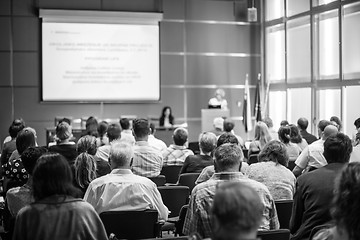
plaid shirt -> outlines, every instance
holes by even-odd
[[[139,141],[135,143],[134,150],[133,161],[132,166],[132,170],[134,174],[147,177],[154,177],[159,175],[162,168],[163,163],[163,159],[160,151],[157,150],[149,145],[148,142],[144,141]]]
[[[238,181],[251,187],[258,193],[265,207],[263,215],[264,216],[261,224],[259,230],[266,230],[279,229],[280,225],[278,219],[274,201],[267,187],[261,183],[250,179],[241,173],[240,172],[232,173],[215,173],[212,178],[205,182],[201,183],[194,188],[192,192],[188,210],[186,216],[183,231],[184,235],[189,235],[193,233],[198,233],[201,237],[206,238],[212,237],[212,229],[210,218],[210,214],[214,196],[215,194],[217,184],[224,181]]]
[[[183,165],[184,162],[187,156],[192,155],[194,155],[195,154],[191,151],[193,150],[188,149],[184,146],[180,146],[172,144],[168,147],[168,148],[162,151],[162,155],[164,159],[164,165]]]

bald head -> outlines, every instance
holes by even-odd
[[[329,136],[334,135],[338,133],[338,128],[336,126],[332,125],[327,125],[329,126],[326,126],[323,132],[322,139],[325,140],[329,137]]]

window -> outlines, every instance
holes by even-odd
[[[268,29],[267,34],[266,57],[267,55],[266,62],[266,71],[267,79],[272,82],[275,81],[285,81],[285,44],[284,25],[277,25]]]
[[[278,129],[280,127],[280,123],[281,121],[286,119],[286,91],[271,91],[269,94],[269,116],[273,121],[273,123],[274,129]]]

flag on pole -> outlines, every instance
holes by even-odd
[[[248,79],[248,74],[246,74],[245,87],[244,96],[243,119],[243,123],[245,128],[245,132],[248,132],[252,130],[251,110],[250,101],[250,95]]]
[[[262,120],[261,110],[261,106],[260,89],[260,78],[261,76],[259,72],[258,79],[256,89],[255,97],[254,114],[256,121],[257,122]]]

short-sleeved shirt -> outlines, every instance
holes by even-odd
[[[133,161],[132,166],[132,171],[137,175],[148,177],[155,177],[159,175],[163,165],[163,158],[161,152],[150,146],[148,142],[144,141],[137,141],[133,149],[134,149]]]
[[[296,165],[303,169],[311,168],[311,167],[315,168],[319,168],[324,166],[328,164],[323,154],[324,150],[324,140],[320,139],[311,144],[303,150],[295,162]]]

